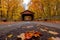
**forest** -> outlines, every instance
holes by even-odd
[[[40,19],[45,20],[43,19],[54,20],[60,20],[60,0],[31,0],[31,2],[27,5],[29,6],[28,10],[34,12],[35,13],[34,16],[35,19]],[[22,4],[23,0],[0,0],[0,21],[4,20],[11,21],[17,21],[21,20],[21,14],[20,13],[24,11],[25,11],[25,10]]]

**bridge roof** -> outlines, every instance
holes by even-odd
[[[22,14],[35,14],[31,11],[27,10],[21,13]]]

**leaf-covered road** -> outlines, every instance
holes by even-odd
[[[16,36],[22,33],[25,33],[27,31],[33,31],[31,30],[37,31],[42,33],[44,35],[40,38],[43,40],[47,40],[47,38],[52,37],[60,37],[60,30],[59,32],[60,28],[59,29],[53,26],[50,26],[49,23],[45,23],[45,24],[42,22],[19,22],[11,24],[6,25],[8,24],[4,25],[0,25],[1,26],[0,33],[0,38],[1,40],[5,40],[5,39],[9,34],[13,34],[13,37],[7,40],[16,40]],[[47,24],[49,25],[46,25]],[[56,23],[56,25],[57,25],[57,24]]]

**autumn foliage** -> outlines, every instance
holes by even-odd
[[[56,19],[60,20],[60,0],[31,0],[31,1],[28,6],[30,7],[27,9],[35,13],[34,16],[35,19],[49,19],[50,21],[50,19],[54,20],[58,20]],[[1,0],[0,3],[0,18],[1,20],[6,19],[8,21],[13,21],[16,20],[14,21],[19,20],[21,19],[21,14],[20,13],[24,11],[24,8],[22,4],[23,0]]]

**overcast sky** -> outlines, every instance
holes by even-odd
[[[31,0],[23,0],[23,5],[26,11],[28,8],[28,4],[29,4]]]

